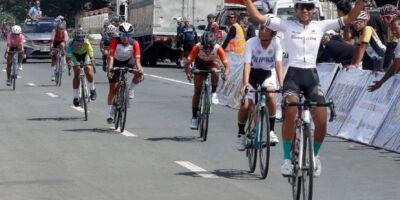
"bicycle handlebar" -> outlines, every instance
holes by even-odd
[[[214,73],[210,70],[201,70],[194,68],[193,68],[189,71],[193,74],[201,74],[205,73],[209,74],[210,73]],[[226,71],[224,70],[226,69],[222,68],[215,71],[217,73],[223,73]]]
[[[268,90],[268,88],[266,87],[258,87],[258,89],[253,90],[255,89],[248,90],[250,89],[246,88],[245,93],[242,98],[241,101],[242,105],[243,103],[244,105],[245,99],[248,93],[282,93],[283,90],[281,88],[276,90]]]
[[[297,107],[304,107],[308,108],[317,107],[329,107],[330,111],[330,117],[329,122],[331,122],[336,118],[336,114],[335,107],[334,103],[332,99],[329,99],[329,102],[325,103],[322,103],[312,102],[308,100],[303,101],[305,102],[298,103],[294,103],[284,102],[283,105],[284,107],[288,106]]]

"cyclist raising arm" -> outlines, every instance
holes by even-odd
[[[298,102],[300,93],[303,92],[305,98],[318,103],[325,103],[325,99],[324,94],[321,90],[318,76],[316,68],[316,60],[321,39],[325,32],[332,29],[338,29],[353,22],[364,7],[364,0],[357,0],[355,7],[351,10],[349,14],[337,19],[331,20],[317,21],[311,20],[315,13],[315,5],[320,1],[316,0],[294,0],[295,8],[295,12],[298,20],[286,20],[268,15],[262,15],[253,4],[251,0],[243,0],[252,19],[257,23],[264,24],[269,28],[283,32],[288,47],[289,63],[289,67],[284,81],[283,90],[285,100],[289,102]],[[285,112],[285,118],[282,127],[284,154],[284,162],[281,168],[282,175],[286,176],[290,176],[293,170],[293,166],[290,159],[291,145],[291,140],[295,132],[295,118],[297,111],[297,107],[288,107]],[[313,118],[315,125],[314,143],[315,165],[315,176],[319,176],[321,172],[321,164],[319,155],[319,151],[326,134],[327,120],[327,112],[325,107],[318,107],[312,110]]]
[[[282,63],[283,51],[281,47],[279,38],[275,37],[276,32],[271,30],[260,24],[259,29],[259,36],[251,38],[247,41],[245,53],[245,62],[243,72],[243,86],[241,90],[241,94],[244,95],[246,90],[248,89],[252,90],[257,89],[257,85],[267,87],[267,90],[276,90],[276,78],[273,74],[272,70],[276,70],[280,86],[283,86],[283,74]],[[248,93],[245,101],[242,105],[238,113],[238,125],[239,129],[238,132],[237,149],[241,151],[245,150],[245,121],[255,100],[255,93]],[[276,98],[274,93],[267,94],[270,126],[270,140],[273,145],[278,143],[279,139],[275,134],[274,129],[276,109]]]
[[[400,71],[400,43],[397,43],[397,46],[394,51],[394,60],[391,67],[388,70],[385,74],[383,78],[379,81],[374,81],[374,84],[368,87],[368,89],[371,93],[372,92],[378,89],[390,78],[397,73],[399,73]],[[400,18],[397,18],[391,22],[391,31],[394,37],[395,36],[396,38],[400,38]]]
[[[217,99],[216,92],[218,81],[218,74],[214,72],[216,72],[219,64],[218,57],[222,62],[225,68],[225,73],[223,78],[227,79],[230,70],[227,58],[226,57],[223,48],[217,43],[215,34],[211,32],[207,31],[203,33],[201,38],[201,42],[196,44],[188,57],[188,61],[185,65],[185,69],[187,80],[190,80],[190,70],[189,65],[194,61],[197,69],[202,70],[210,70],[213,72],[211,77],[212,87],[212,102],[217,104],[216,99]],[[205,78],[203,75],[194,75],[194,94],[192,100],[192,117],[189,128],[193,129],[197,129],[198,123],[197,115],[199,108],[199,101],[203,82]]]
[[[69,44],[67,48],[67,60],[69,68],[73,65],[80,65],[82,63],[85,65],[84,68],[90,91],[90,97],[93,102],[96,98],[96,93],[94,81],[94,77],[92,67],[90,64],[93,64],[94,60],[94,54],[93,49],[90,43],[86,38],[87,32],[81,29],[74,30],[74,35],[73,39]],[[75,107],[79,106],[79,90],[80,78],[79,80],[80,72],[80,68],[77,66],[75,66],[73,70],[74,70],[73,86],[73,103]]]
[[[110,51],[108,59],[109,85],[109,90],[107,102],[108,103],[107,114],[107,122],[112,124],[113,120],[113,107],[114,99],[116,95],[118,87],[119,75],[117,72],[113,73],[112,70],[113,67],[127,67],[132,68],[134,64],[138,72],[134,74],[132,81],[129,87],[129,97],[130,99],[134,98],[134,93],[133,88],[141,82],[143,75],[143,69],[140,62],[141,55],[139,43],[136,41],[131,39],[131,35],[134,30],[131,24],[124,22],[118,28],[120,35],[118,39],[112,39],[110,46]]]
[[[22,68],[21,65],[24,53],[24,37],[22,33],[21,27],[17,25],[16,25],[11,28],[11,32],[7,36],[7,46],[6,51],[7,69],[6,67],[7,75],[7,86],[11,85],[10,73],[11,75],[11,67],[13,58],[12,51],[18,51],[18,68]]]

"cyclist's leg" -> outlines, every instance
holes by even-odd
[[[269,113],[270,130],[273,131],[275,131],[275,127],[276,113],[276,94],[274,93],[268,93],[267,95],[268,101],[268,105],[267,105]],[[271,76],[270,76],[262,83],[264,87],[267,87],[267,90],[273,91],[277,89],[277,83],[276,74],[271,72]]]
[[[243,104],[242,103],[238,112],[238,135],[244,135],[245,133],[245,126],[246,120],[248,117],[248,115],[255,99],[255,97],[254,93],[248,93]],[[250,84],[249,86],[249,90],[253,90],[253,88]]]
[[[11,68],[13,57],[11,53],[8,53],[7,58],[7,65],[6,69],[7,75],[7,79],[10,79],[11,69]]]
[[[79,93],[80,75],[80,71],[79,67],[75,67],[77,66],[73,67],[73,71],[74,75],[73,80],[73,104],[76,106],[80,105],[79,104],[79,97],[80,99]],[[77,63],[75,56],[72,56],[72,61],[73,65],[76,65],[80,63],[78,61]]]
[[[215,72],[217,71],[219,66],[219,62],[218,61],[220,60],[215,60],[211,62],[210,63],[211,70],[212,72],[211,77],[212,89],[212,93],[216,93],[217,88],[219,79],[219,74]]]
[[[326,134],[327,124],[327,107],[316,107],[311,110],[314,124],[315,124],[314,141],[314,152],[315,156],[317,156]],[[304,96],[308,99],[313,102],[322,103],[326,102],[324,94],[321,89],[318,75],[316,69],[309,69],[304,76],[309,78],[304,82],[305,86],[304,91]]]
[[[92,96],[97,94],[95,94],[95,90],[94,77],[92,67],[90,59],[88,55],[86,55],[85,58],[84,65],[85,63],[84,73],[85,71],[86,78],[88,82],[88,86],[90,90],[91,94],[90,93],[92,101],[93,100],[96,98]]]
[[[295,120],[298,110],[296,107],[286,107],[284,113],[284,118],[282,126],[283,151],[285,160],[290,160],[291,156],[290,152],[291,150],[291,141],[295,132]],[[284,81],[283,90],[284,100],[290,103],[294,103],[299,101],[298,97],[300,93],[300,90],[298,77],[300,76],[297,68],[289,67],[287,74]]]
[[[24,51],[22,50],[23,48],[21,45],[18,49],[18,66],[20,66],[22,62],[24,54]]]

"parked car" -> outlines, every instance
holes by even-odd
[[[22,27],[22,31],[26,40],[24,45],[26,57],[25,56],[24,63],[29,59],[46,59],[50,58],[50,43],[52,31],[56,24],[57,23],[54,18],[43,18],[39,21],[35,21],[28,19],[25,21]]]

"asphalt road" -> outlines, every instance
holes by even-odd
[[[96,76],[97,100],[89,104],[89,121],[83,121],[83,113],[72,108],[72,78],[64,75],[64,84],[60,87],[54,87],[50,80],[50,67],[49,60],[29,60],[21,74],[22,78],[17,80],[17,88],[15,93],[5,86],[5,72],[1,71],[0,82],[0,182],[0,199],[11,200],[142,200],[172,199],[177,200],[217,199],[226,200],[246,199],[291,200],[291,188],[287,180],[280,175],[279,168],[282,161],[282,145],[273,148],[269,175],[265,181],[258,178],[259,171],[249,175],[247,161],[244,153],[236,151],[234,144],[237,130],[236,119],[237,110],[215,105],[211,117],[209,138],[207,142],[200,142],[197,138],[197,131],[189,130],[188,125],[191,115],[191,97],[194,87],[186,82],[182,71],[165,64],[160,67],[145,67],[146,79],[136,90],[136,97],[131,103],[131,107],[128,111],[127,133],[122,134],[111,129],[106,122],[106,97],[108,90],[108,83],[99,66]],[[317,179],[314,192],[316,200],[383,200],[400,199],[400,155],[328,136],[321,150],[323,169],[322,175]],[[4,54],[4,43],[0,43],[0,55]],[[1,56],[2,69],[5,61]],[[280,122],[276,126],[280,133]]]

